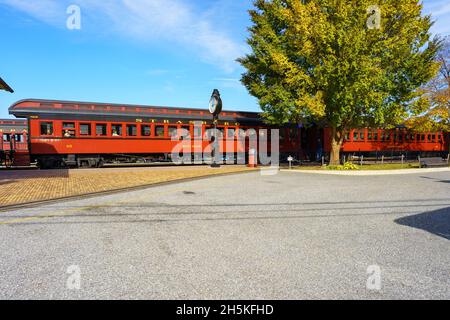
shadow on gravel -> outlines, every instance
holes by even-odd
[[[443,180],[435,178],[423,176],[421,176],[422,179],[435,180],[436,182],[445,183],[450,183],[450,180]]]
[[[395,222],[401,225],[415,228],[420,229],[444,238],[450,241],[450,207],[438,210],[422,213],[417,215],[409,216],[395,220]]]

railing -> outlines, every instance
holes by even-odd
[[[28,145],[26,142],[8,141],[3,141],[3,139],[1,139],[0,144],[0,150],[5,151],[9,151],[13,150],[18,151],[27,151],[28,149]]]

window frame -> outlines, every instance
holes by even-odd
[[[170,139],[177,138],[178,136],[178,126],[173,125],[169,125],[167,129],[167,134]]]
[[[163,125],[156,125],[155,128],[155,138],[165,138],[166,134],[165,131],[166,133],[165,126]],[[158,129],[162,129],[162,135],[159,135],[158,133]]]
[[[126,127],[126,137],[129,137],[133,138],[138,137],[138,128],[137,124],[126,124],[125,129]],[[132,129],[131,134],[130,133],[129,129]],[[134,127],[134,131],[133,133],[133,129]]]
[[[152,136],[152,126],[149,124],[141,124],[140,129],[141,138],[142,137],[147,138]],[[144,129],[147,128],[148,128],[148,135],[146,134],[144,134]]]
[[[95,136],[98,137],[107,137],[108,135],[108,124],[106,123],[95,123]],[[98,126],[103,126],[104,128],[104,134],[98,134]]]
[[[227,139],[232,140],[234,140],[236,137],[236,128],[234,127],[229,127],[225,130],[227,131],[226,134]],[[231,134],[230,136],[230,132],[233,132],[232,136]]]
[[[69,122],[65,121],[67,122],[62,122],[62,137],[67,139],[71,139],[76,138],[77,129],[76,128],[76,123],[74,122]],[[70,136],[68,137],[65,136],[65,131],[69,131]]]
[[[80,136],[84,137],[88,137],[92,136],[92,123],[84,122],[83,122],[79,124],[79,128],[78,132]],[[82,126],[88,126],[88,134],[82,133]]]
[[[195,125],[193,127],[193,133],[194,139],[200,140],[203,139],[203,135],[204,129],[203,131],[203,126]]]
[[[177,131],[178,136],[180,140],[190,140],[191,138],[191,127],[188,125],[180,125]],[[187,131],[187,136],[185,136],[183,135],[183,131],[184,129],[186,133]]]
[[[55,128],[54,123],[53,121],[40,121],[39,124],[40,132],[40,136],[48,136],[46,137],[54,136],[54,131],[55,133],[54,126]],[[51,125],[51,134],[43,134],[42,131],[42,125],[44,124]],[[47,129],[48,131],[48,126]]]
[[[119,123],[111,123],[110,129],[111,135],[111,137],[116,138],[124,137],[123,136],[123,124]],[[115,129],[117,135],[114,135],[113,132]],[[120,128],[119,132],[117,132],[116,128]]]

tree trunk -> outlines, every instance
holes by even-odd
[[[331,145],[330,163],[329,164],[334,166],[336,165],[340,165],[340,151],[343,143],[344,137],[344,130],[340,128],[332,128]]]

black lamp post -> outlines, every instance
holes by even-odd
[[[218,143],[217,134],[217,125],[220,113],[221,113],[222,109],[222,100],[220,96],[220,93],[218,89],[214,89],[214,90],[211,97],[209,105],[209,110],[213,117],[214,131],[212,157],[212,162],[211,167],[214,168],[218,168],[221,166],[220,165],[217,161],[217,156],[219,147]]]

